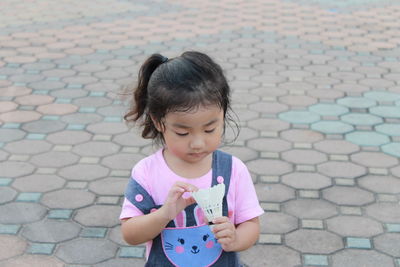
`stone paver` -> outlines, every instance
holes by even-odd
[[[128,107],[123,89],[136,79],[140,65],[150,54],[159,52],[171,58],[186,50],[199,50],[207,53],[221,64],[230,82],[233,105],[241,130],[237,140],[220,148],[243,160],[251,173],[262,207],[267,211],[261,218],[261,235],[257,245],[240,254],[245,265],[254,267],[323,266],[400,266],[399,238],[400,226],[400,85],[400,34],[398,30],[399,4],[395,1],[379,0],[357,1],[296,0],[218,1],[136,1],[96,0],[89,4],[85,1],[43,1],[32,2],[4,1],[0,14],[0,266],[103,266],[144,266],[144,246],[129,246],[122,238],[118,217],[125,187],[133,165],[157,148],[141,137],[140,130],[127,128],[122,118]],[[227,126],[226,141],[233,139],[233,130]]]

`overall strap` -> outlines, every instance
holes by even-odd
[[[150,195],[136,180],[131,178],[126,189],[125,196],[129,201],[145,214],[146,214],[150,213],[152,209],[156,207],[156,206],[153,199]]]
[[[230,183],[232,166],[232,157],[231,155],[221,151],[217,150],[213,153],[212,168],[212,186],[216,185],[220,183],[224,183],[225,185],[225,194],[223,200],[223,214],[224,216],[228,216],[228,212],[227,197],[228,192]]]

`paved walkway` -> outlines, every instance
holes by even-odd
[[[136,132],[127,128],[121,119],[127,106],[120,94],[121,87],[135,80],[139,65],[151,53],[160,52],[171,58],[190,48],[207,52],[224,66],[233,91],[234,108],[241,120],[242,130],[236,144],[223,148],[245,161],[252,173],[260,200],[267,213],[262,217],[262,233],[257,245],[241,255],[247,266],[282,266],[389,267],[400,266],[400,23],[400,5],[395,1],[373,0],[332,1],[326,0],[195,1],[61,0],[56,1],[40,0],[26,1],[8,0],[1,3],[0,12],[0,266],[143,266],[144,246],[131,247],[122,241],[118,217],[124,189],[133,164],[153,150],[150,142],[142,140]]]

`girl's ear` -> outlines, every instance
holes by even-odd
[[[154,126],[157,130],[159,132],[163,132],[163,126],[161,122],[159,122],[155,119],[154,118],[151,114],[150,116]]]

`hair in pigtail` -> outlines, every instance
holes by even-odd
[[[133,99],[131,105],[131,110],[123,118],[128,122],[136,122],[144,116],[143,120],[140,124],[145,127],[141,135],[146,138],[154,138],[159,134],[153,123],[150,116],[146,111],[148,104],[148,87],[151,76],[153,73],[160,65],[168,60],[167,58],[159,54],[153,54],[144,62],[139,71],[137,87],[133,89]]]

